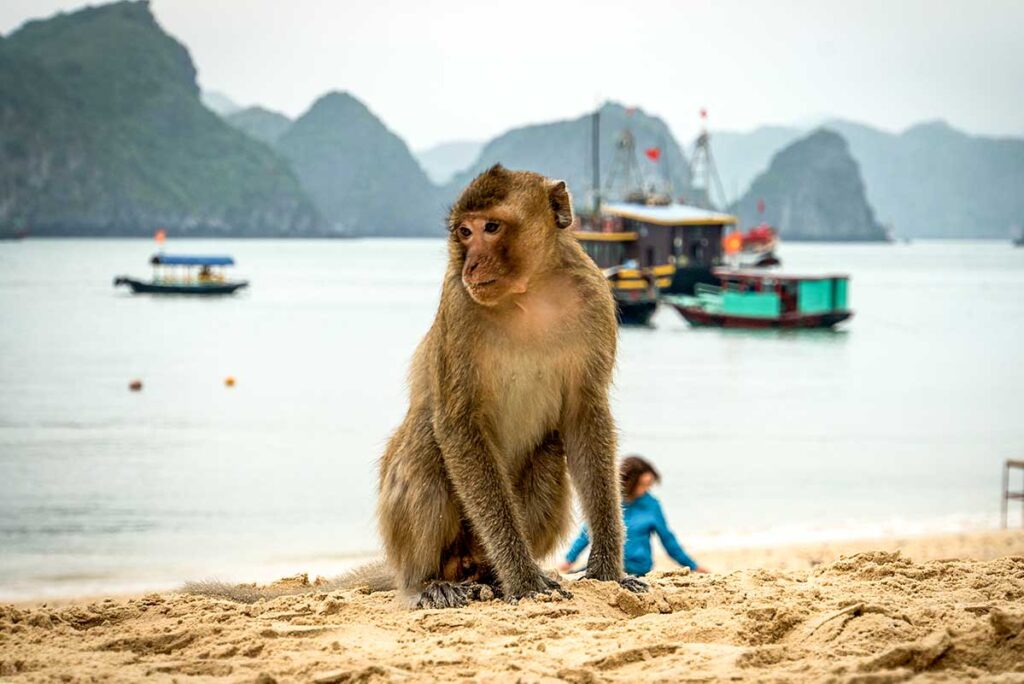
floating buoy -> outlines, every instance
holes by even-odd
[[[227,376],[224,381],[225,386],[228,387],[234,387],[235,385],[235,378],[232,376]]]
[[[142,380],[138,379],[134,379],[130,381],[129,386],[129,391],[141,391],[143,386]]]

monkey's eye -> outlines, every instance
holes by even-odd
[[[498,222],[490,221],[485,224],[484,229],[486,233],[493,234],[497,232],[500,228],[500,224]]]
[[[461,237],[466,238],[470,237],[472,234],[472,232],[467,226],[463,225],[458,228],[459,233]]]

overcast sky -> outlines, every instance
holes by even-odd
[[[806,123],[837,115],[896,131],[920,121],[940,118],[973,133],[1024,135],[1024,0],[888,0],[884,1],[778,0],[767,2],[664,0],[525,0],[497,3],[468,0],[286,0],[152,0],[160,24],[190,49],[203,89],[221,91],[242,105],[260,104],[296,117],[328,89],[349,90],[415,149],[454,139],[485,139],[518,125],[577,116],[607,98],[638,106],[665,119],[680,139],[688,141],[699,127],[698,111],[706,106],[712,128],[747,129],[766,123]],[[73,0],[1,0],[0,31],[8,33],[26,20],[83,5]]]

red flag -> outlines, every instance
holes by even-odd
[[[707,116],[707,112],[706,108],[701,108],[700,111],[700,117],[702,120],[706,120]]]
[[[763,198],[758,200],[757,205],[757,210],[759,214],[763,214],[765,209],[765,203],[763,199]]]
[[[660,157],[661,153],[661,148],[655,147],[645,149],[645,156],[652,161],[658,161]]]

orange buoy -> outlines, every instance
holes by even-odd
[[[138,379],[134,379],[130,381],[129,386],[129,391],[141,391],[143,386],[142,380]]]
[[[232,376],[227,376],[224,381],[225,386],[228,387],[234,387],[235,385],[235,378]]]

